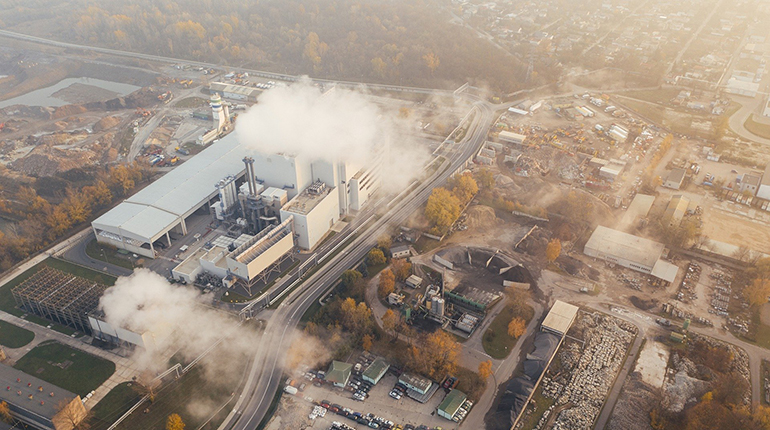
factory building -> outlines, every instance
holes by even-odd
[[[246,86],[230,84],[219,82],[214,82],[209,85],[209,90],[212,94],[216,94],[221,97],[230,100],[245,102],[256,103],[258,96],[263,92],[259,89]]]
[[[596,258],[650,275],[662,281],[673,282],[678,272],[678,267],[661,259],[665,248],[661,243],[602,226],[598,226],[589,239],[584,248],[584,254]]]
[[[146,350],[153,350],[156,344],[155,335],[150,332],[139,333],[122,327],[115,326],[106,322],[104,312],[97,310],[92,312],[88,315],[88,319],[91,329],[92,336],[104,342],[131,350],[138,348]]]
[[[91,326],[88,320],[88,314],[96,309],[103,293],[108,287],[103,284],[63,272],[46,266],[38,271],[11,291],[17,306],[29,312],[59,324],[71,327],[84,333],[91,333]]]
[[[767,200],[770,200],[770,164],[768,164],[765,169],[759,184],[756,195],[760,198]]]
[[[340,218],[338,194],[335,188],[327,186],[324,182],[317,181],[286,204],[280,211],[282,221],[294,218],[294,230],[297,240],[297,244],[300,248],[308,250],[313,249],[320,240]]]
[[[498,136],[499,140],[508,143],[519,145],[523,144],[527,136],[507,131],[501,131]]]
[[[8,366],[0,363],[0,384],[7,387],[0,391],[0,401],[7,403],[10,414],[15,419],[32,428],[42,430],[73,430],[74,424],[79,425],[88,415],[80,396]]]

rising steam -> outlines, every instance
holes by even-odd
[[[287,87],[277,87],[263,93],[256,104],[239,117],[236,132],[240,141],[266,154],[277,153],[304,157],[310,160],[345,161],[359,166],[366,165],[376,151],[386,149],[382,178],[388,178],[386,185],[396,190],[400,189],[417,174],[427,159],[427,152],[405,136],[406,125],[400,124],[395,113],[384,111],[361,93],[337,87],[325,93],[306,79]]]

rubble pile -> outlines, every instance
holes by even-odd
[[[559,355],[565,372],[547,385],[547,395],[558,395],[556,405],[571,405],[557,414],[552,429],[591,429],[600,412],[605,399],[623,363],[625,355],[637,332],[637,328],[631,324],[617,318],[601,314],[583,314],[576,325],[583,328],[582,335],[585,345],[570,341]]]
[[[641,375],[637,372],[635,372],[627,378],[621,391],[622,395],[619,398],[609,422],[608,421],[607,430],[652,430],[649,413],[653,408],[656,402],[656,389],[642,380]]]

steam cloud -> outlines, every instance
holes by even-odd
[[[100,308],[105,314],[105,320],[114,327],[125,328],[137,333],[149,332],[154,336],[155,346],[138,352],[134,357],[140,368],[155,371],[163,370],[168,367],[165,359],[178,352],[186,359],[191,359],[196,357],[219,339],[225,340],[217,354],[233,357],[240,353],[248,353],[254,346],[254,339],[237,335],[239,324],[228,314],[203,306],[202,302],[211,299],[193,288],[171,285],[163,277],[146,269],[139,269],[130,276],[119,278],[114,287],[108,289],[100,300]]]
[[[303,80],[290,86],[274,88],[260,95],[259,102],[239,117],[236,132],[239,140],[263,153],[282,153],[305,157],[311,160],[344,161],[363,166],[384,144],[387,148],[382,177],[389,179],[383,183],[393,190],[401,189],[418,172],[427,158],[427,151],[421,150],[419,145],[415,145],[402,133],[406,129],[392,112],[385,112],[361,93],[337,87],[324,94],[308,80]]]

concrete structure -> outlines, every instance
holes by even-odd
[[[440,417],[450,420],[456,415],[460,408],[467,399],[467,395],[459,390],[455,389],[448,393],[438,407],[437,412]]]
[[[223,98],[231,100],[256,103],[258,97],[262,92],[262,90],[255,88],[245,86],[229,84],[220,82],[214,82],[209,85],[209,89],[211,93],[216,94]]]
[[[765,169],[760,182],[756,195],[758,197],[766,200],[770,200],[770,164],[768,164]]]
[[[281,220],[285,222],[289,217],[294,217],[294,231],[297,236],[297,244],[301,249],[311,250],[329,230],[340,217],[338,194],[334,192],[335,188],[329,187],[323,182],[318,181],[298,195],[283,207],[280,211]]]
[[[392,258],[406,258],[411,256],[411,250],[409,245],[395,245],[390,248],[390,251]]]
[[[666,179],[661,186],[672,189],[679,190],[684,180],[686,173],[684,169],[678,168],[674,168],[669,174]]]
[[[92,336],[105,342],[132,350],[138,348],[152,351],[155,347],[156,343],[156,339],[154,334],[150,332],[139,333],[126,328],[114,326],[105,321],[103,312],[99,311],[94,311],[87,316],[91,327]]]
[[[507,143],[516,144],[523,144],[527,136],[519,134],[506,131],[501,131],[498,136],[499,140]]]
[[[566,334],[574,321],[577,315],[579,309],[577,306],[558,300],[554,304],[541,325],[541,330],[554,333],[560,336],[562,336]]]
[[[760,84],[752,82],[748,82],[739,79],[734,76],[729,79],[725,88],[725,92],[736,95],[750,97],[756,97],[759,90]]]
[[[621,217],[620,225],[628,228],[634,226],[637,221],[641,218],[646,218],[655,200],[655,196],[640,194],[636,194],[622,218]]]
[[[390,366],[388,363],[379,357],[373,361],[362,374],[362,379],[373,384],[377,384],[386,373]]]
[[[687,211],[690,204],[690,200],[682,195],[674,195],[671,199],[664,213],[663,218],[664,222],[667,222],[671,226],[679,225]]]
[[[609,161],[607,165],[603,166],[599,169],[599,177],[605,178],[609,180],[614,181],[620,176],[625,167],[625,163],[610,162]]]
[[[423,281],[423,279],[422,278],[417,276],[418,275],[410,275],[406,280],[405,282],[407,286],[414,288],[418,288],[422,285]]]
[[[597,258],[666,280],[670,279],[669,273],[673,270],[665,261],[659,264],[665,248],[663,244],[599,225],[589,239],[584,248],[584,253],[589,256]],[[665,279],[658,277],[661,273],[666,273]],[[660,268],[653,274],[653,270],[656,265]]]
[[[213,125],[212,129],[216,130],[217,134],[220,134],[226,131],[230,125],[230,118],[229,109],[227,105],[223,103],[219,94],[213,93],[210,99],[210,105],[212,109],[212,113]]]
[[[739,190],[742,193],[746,191],[750,192],[752,196],[756,195],[761,183],[762,179],[762,175],[760,174],[746,173],[748,174],[744,174],[741,180]]]
[[[325,376],[325,380],[331,382],[337,387],[345,387],[349,381],[352,371],[352,365],[348,363],[338,361],[334,360],[331,364]]]
[[[4,364],[0,364],[0,384],[6,387],[0,391],[0,401],[7,403],[11,414],[13,418],[33,428],[43,430],[73,430],[72,420],[78,424],[86,418],[87,412],[81,400],[80,396],[22,372]]]

